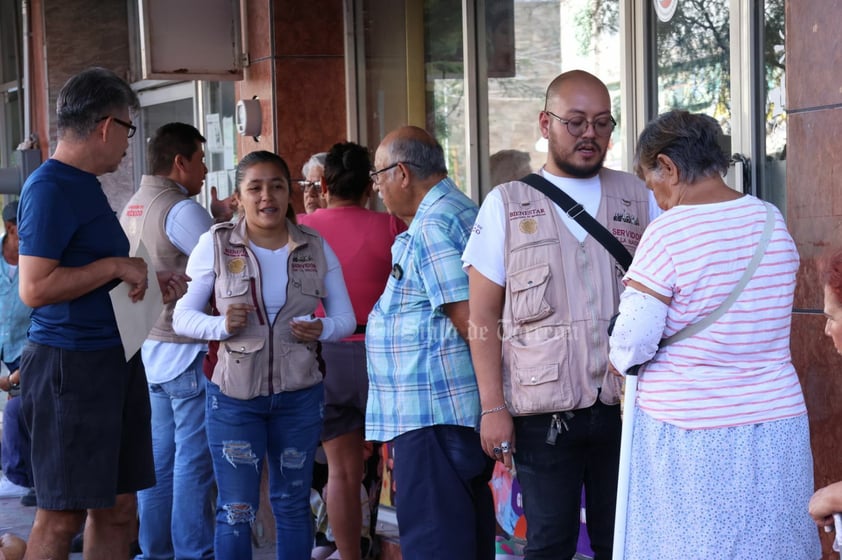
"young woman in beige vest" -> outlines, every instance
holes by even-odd
[[[323,404],[322,372],[318,355],[319,341],[337,341],[353,333],[356,323],[338,260],[332,250],[314,230],[295,224],[295,216],[289,203],[290,175],[285,161],[275,154],[261,150],[244,156],[237,168],[237,198],[242,218],[238,221],[219,224],[200,239],[188,262],[187,273],[192,278],[187,293],[175,309],[174,326],[177,332],[197,338],[220,341],[209,348],[212,373],[207,393],[207,431],[219,492],[216,515],[215,555],[218,560],[249,560],[252,556],[250,526],[258,509],[260,473],[264,457],[269,458],[270,500],[277,527],[277,559],[282,560],[309,560],[313,534],[309,502],[314,456],[321,428]],[[320,301],[324,306],[327,317],[312,317]],[[205,312],[209,303],[213,314]]]

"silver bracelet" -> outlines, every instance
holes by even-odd
[[[493,408],[481,411],[481,417],[486,415],[489,414],[505,410],[507,408],[505,404],[504,404]]]

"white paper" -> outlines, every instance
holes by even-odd
[[[206,130],[207,140],[206,145],[209,151],[219,153],[224,149],[224,144],[222,130],[220,120],[220,115],[217,113],[210,113],[206,115]]]
[[[236,144],[235,139],[235,125],[233,116],[224,116],[222,119],[222,128],[223,144],[224,148],[223,153],[223,165],[224,169],[232,169],[236,166],[235,157]]]
[[[162,295],[155,270],[150,264],[151,260],[144,244],[140,242],[134,256],[141,258],[148,264],[148,287],[142,300],[133,303],[129,295],[132,286],[123,281],[109,292],[121,339],[124,347],[125,357],[127,361],[133,357],[141,347],[163,311]]]

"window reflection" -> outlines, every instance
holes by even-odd
[[[621,168],[623,149],[621,141],[620,87],[621,49],[619,30],[619,0],[563,0],[556,2],[535,2],[516,0],[512,2],[499,2],[511,8],[510,13],[500,7],[487,13],[486,34],[493,37],[507,36],[509,27],[513,35],[513,72],[499,72],[502,63],[510,53],[502,53],[496,48],[487,50],[489,153],[496,154],[504,150],[526,150],[533,170],[540,168],[546,158],[547,147],[538,125],[538,116],[543,107],[546,88],[557,75],[567,70],[582,69],[594,74],[606,83],[612,96],[612,112],[618,122],[605,163],[606,167]],[[506,26],[499,20],[511,17],[511,24]],[[482,187],[483,194],[490,190],[493,184]]]
[[[763,180],[761,195],[774,203],[786,214],[786,146],[787,136],[785,70],[785,23],[784,0],[767,0],[764,11],[763,64],[765,94],[764,129],[764,152],[762,176]]]

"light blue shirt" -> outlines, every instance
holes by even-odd
[[[27,333],[30,323],[30,317],[31,309],[22,302],[19,295],[19,277],[17,267],[10,264],[0,255],[0,358],[3,362],[11,363],[19,359],[23,348],[27,340]],[[0,237],[0,248],[5,240],[5,234]]]
[[[199,354],[207,350],[207,344],[203,342],[197,343],[174,343],[147,339],[143,344],[141,350],[148,383],[158,384],[173,380],[190,366]],[[165,221],[165,231],[169,241],[184,254],[189,255],[197,244],[199,237],[211,228],[213,221],[207,211],[192,198],[176,203],[170,210]]]
[[[450,179],[446,178],[434,186],[423,199],[407,231],[397,236],[392,247],[393,271],[382,294],[369,316],[366,332],[366,342],[369,388],[366,416],[366,438],[375,441],[388,441],[410,430],[437,425],[455,425],[476,428],[480,417],[479,395],[468,346],[443,310],[444,304],[468,301],[468,278],[462,267],[461,256],[477,214],[477,205],[459,191]]]

